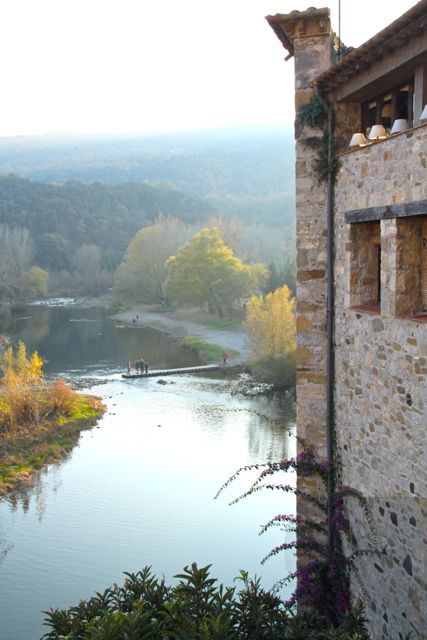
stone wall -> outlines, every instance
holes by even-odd
[[[325,403],[326,387],[325,365],[326,361],[325,305],[326,293],[326,246],[327,242],[326,219],[323,213],[326,206],[326,185],[319,183],[311,168],[317,154],[317,145],[321,143],[322,132],[302,124],[297,116],[295,125],[296,147],[296,209],[297,231],[297,417],[299,436],[314,445],[322,457],[326,455]],[[330,66],[331,56],[330,25],[328,29],[310,37],[295,37],[295,106],[297,114],[302,105],[309,102],[314,93],[309,83],[316,75]],[[302,479],[306,490],[308,480]]]
[[[426,450],[427,402],[427,323],[404,317],[420,306],[421,217],[381,220],[381,302],[379,311],[351,307],[364,302],[357,299],[358,283],[369,280],[369,260],[356,263],[354,242],[365,244],[369,241],[369,223],[346,224],[344,214],[349,210],[427,199],[427,125],[402,135],[344,155],[336,186],[335,211],[336,271],[335,378],[337,439],[343,462],[343,483],[359,490],[368,498],[373,514],[381,556],[368,555],[358,560],[360,581],[353,579],[353,590],[363,598],[369,597],[371,607],[368,611],[374,638],[397,638],[399,633],[412,632],[414,638],[425,638],[427,627],[426,524],[427,512],[427,454]],[[374,537],[366,522],[366,517],[354,503],[351,510],[352,524],[360,547],[374,549]]]
[[[292,43],[295,62],[295,108],[297,116],[295,123],[296,155],[296,211],[297,245],[297,413],[298,435],[315,448],[321,457],[326,456],[326,409],[325,405],[326,391],[326,338],[325,323],[327,236],[325,211],[326,205],[326,185],[319,183],[312,169],[322,137],[322,131],[304,124],[298,116],[301,106],[309,102],[314,93],[310,83],[315,76],[329,67],[331,63],[331,31],[328,9],[310,10],[302,12],[294,12],[280,17],[280,28]],[[317,479],[298,477],[298,488],[319,495],[324,491],[324,487]],[[300,517],[306,512],[307,505],[299,498],[297,507]]]
[[[422,216],[348,224],[343,216],[348,211],[427,199],[427,126],[411,131],[342,155],[335,196],[335,282],[336,304],[335,327],[335,398],[337,441],[343,464],[343,483],[357,489],[368,499],[375,520],[370,525],[356,500],[350,506],[351,523],[359,548],[374,551],[377,545],[384,553],[364,555],[357,560],[358,573],[353,573],[353,592],[368,603],[367,614],[374,640],[389,638],[398,640],[398,634],[412,631],[414,639],[427,637],[425,526],[427,511],[426,494],[427,323],[405,317],[420,308],[420,283],[424,260],[421,247]],[[322,142],[322,131],[305,126],[297,116],[295,127],[296,149],[297,270],[297,426],[299,436],[314,447],[320,457],[326,457],[326,328],[327,228],[326,183],[319,184],[313,165]],[[333,39],[328,9],[312,9],[271,17],[270,24],[295,62],[295,112],[313,96],[312,79],[331,65]],[[346,140],[360,128],[360,104],[335,104],[336,134]],[[298,487],[316,493],[323,489],[312,478],[298,478]],[[298,499],[298,514],[304,516],[304,502]]]

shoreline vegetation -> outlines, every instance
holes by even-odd
[[[113,314],[112,319],[122,325],[137,328],[151,328],[169,335],[185,348],[191,349],[197,352],[200,357],[207,362],[218,361],[222,362],[223,352],[227,352],[229,365],[247,365],[250,360],[250,350],[246,342],[246,337],[241,320],[225,318],[221,319],[214,315],[198,309],[179,309],[163,308],[155,305],[135,304],[130,307]]]
[[[81,432],[91,428],[95,425],[106,409],[100,398],[90,395],[81,395],[76,393],[72,409],[68,415],[63,415],[45,419],[38,424],[25,425],[11,431],[3,431],[0,435],[0,497],[23,488],[32,484],[35,475],[48,465],[64,460],[78,442]],[[0,393],[0,403],[3,398]]]
[[[194,350],[205,363],[217,362],[221,364],[224,350],[227,354],[227,365],[225,371],[241,374],[233,392],[250,396],[266,394],[278,391],[288,392],[295,388],[295,350],[286,351],[285,345],[292,342],[293,321],[288,330],[285,323],[280,335],[275,335],[273,352],[267,350],[258,338],[258,357],[254,360],[254,348],[253,341],[247,332],[244,319],[221,318],[200,309],[177,309],[141,304],[135,304],[112,315],[112,319],[124,326],[139,328],[149,327],[169,335],[185,348]],[[268,332],[271,318],[277,309],[260,309],[259,317],[251,320],[256,327],[267,325],[267,336],[261,336],[268,347],[272,340]],[[292,310],[283,309],[283,304],[278,307],[279,314],[291,316]],[[276,325],[281,326],[282,322],[278,320]],[[285,294],[285,303],[289,303]]]
[[[48,464],[62,460],[70,452],[77,442],[81,431],[94,425],[106,409],[99,397],[78,394],[63,380],[57,379],[49,383],[45,382],[43,371],[43,361],[35,351],[31,356],[27,355],[24,343],[19,342],[16,348],[8,345],[0,356],[1,377],[0,382],[0,496],[31,484],[34,475]]]
[[[49,385],[44,383],[39,385],[43,377],[41,360],[36,378],[27,381],[27,389],[23,393],[17,357],[9,361],[9,369],[15,370],[16,401],[22,414],[18,420],[13,420],[9,414],[11,394],[5,393],[5,376],[0,384],[0,497],[31,484],[35,475],[47,465],[64,459],[77,443],[81,432],[94,426],[106,409],[99,397],[78,394],[63,381],[55,381]],[[278,384],[265,379],[261,365],[251,362],[251,350],[242,320],[234,318],[219,318],[215,315],[198,309],[182,309],[164,308],[158,305],[134,304],[114,314],[109,295],[104,295],[99,298],[73,299],[71,304],[76,307],[99,306],[111,310],[111,318],[122,325],[137,328],[151,328],[169,335],[182,346],[196,352],[204,362],[222,362],[224,352],[228,353],[226,372],[240,375],[232,392],[250,396],[266,394],[282,389],[287,391],[293,384]],[[3,360],[3,373],[5,369],[4,360],[7,351],[13,352],[11,345],[16,342],[13,338],[1,335],[0,356]],[[31,369],[24,349],[22,360],[25,373]],[[56,393],[57,398],[53,403],[53,409],[49,409],[49,396]],[[43,411],[34,408],[38,405],[43,406]],[[23,405],[21,397],[27,397]]]

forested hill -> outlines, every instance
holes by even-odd
[[[45,184],[31,181],[12,175],[0,176],[0,225],[27,227],[34,240],[43,265],[48,256],[43,255],[46,248],[51,254],[49,259],[55,260],[56,252],[58,264],[47,265],[57,269],[67,266],[68,258],[81,245],[95,244],[102,249],[104,266],[115,268],[136,231],[142,227],[152,224],[159,214],[175,216],[191,224],[202,220],[215,211],[214,207],[195,195],[190,195],[170,186],[157,187],[141,183],[133,183],[112,185],[99,183],[85,184],[72,179],[62,184]]]
[[[129,182],[172,183],[176,188],[205,198],[218,210],[228,216],[238,216],[250,222],[267,221],[282,226],[294,221],[294,144],[292,131],[276,126],[269,126],[200,132],[151,135],[103,137],[56,137],[52,136],[0,139],[0,173],[14,173],[20,176],[43,182],[64,182],[71,178],[86,182],[100,181],[115,184]]]

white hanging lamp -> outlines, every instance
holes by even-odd
[[[368,136],[370,140],[376,140],[383,139],[387,138],[387,134],[385,129],[383,125],[379,124],[374,124],[376,125],[373,125]]]
[[[367,141],[365,135],[362,133],[354,133],[349,144],[350,147],[356,147],[365,146],[367,145]]]
[[[407,119],[396,119],[393,124],[392,128],[390,132],[392,134],[403,132],[409,129],[409,124]]]

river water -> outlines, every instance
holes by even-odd
[[[213,564],[212,575],[228,585],[242,568],[261,576],[267,588],[295,568],[292,554],[279,556],[261,566],[260,560],[274,546],[286,540],[289,535],[277,529],[259,537],[259,526],[278,513],[294,513],[295,507],[293,496],[265,490],[229,507],[228,502],[249,487],[255,476],[249,472],[216,500],[212,499],[219,488],[239,466],[287,457],[293,453],[293,405],[283,401],[261,398],[253,399],[230,396],[231,379],[221,374],[170,376],[161,385],[156,378],[124,380],[120,377],[126,360],[144,356],[155,368],[198,365],[198,357],[158,331],[136,328],[118,328],[100,309],[54,308],[32,308],[9,328],[26,342],[30,352],[36,348],[46,361],[45,370],[48,376],[103,378],[107,383],[92,388],[90,392],[103,397],[108,410],[95,428],[82,434],[78,445],[65,461],[51,466],[37,478],[32,488],[0,501],[0,640],[35,640],[43,634],[41,611],[54,607],[68,607],[124,578],[123,571],[136,571],[147,565],[169,580],[188,563]],[[295,476],[285,473],[279,482],[295,483]],[[281,417],[280,424],[270,420]]]

